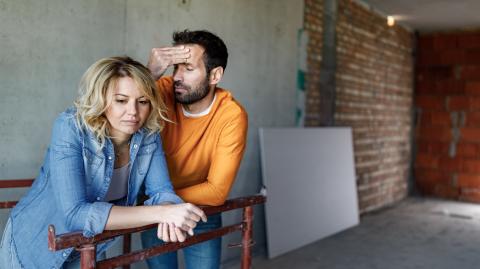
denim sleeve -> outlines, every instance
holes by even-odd
[[[144,202],[145,205],[154,205],[161,204],[166,202],[175,203],[183,203],[183,200],[175,194],[169,176],[164,151],[163,153],[162,143],[159,135],[156,135],[155,142],[157,143],[157,147],[153,153],[152,159],[145,179],[145,191],[149,199]]]
[[[82,136],[76,125],[74,115],[63,113],[56,119],[52,132],[50,162],[50,170],[49,183],[54,191],[54,197],[56,205],[60,210],[65,219],[66,226],[71,231],[82,231],[84,236],[90,237],[103,232],[112,206],[110,203],[87,200],[87,189],[85,177],[85,171],[83,159],[82,140]]]

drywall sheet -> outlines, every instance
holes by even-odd
[[[270,258],[283,254],[353,226],[359,223],[351,129],[347,128],[260,128],[260,134],[261,154],[263,181],[267,189],[266,217],[268,253]]]

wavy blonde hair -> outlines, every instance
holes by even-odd
[[[165,125],[165,121],[169,121],[166,116],[167,107],[159,95],[156,84],[149,71],[145,66],[129,57],[124,57],[112,57],[100,59],[88,68],[82,77],[79,87],[79,97],[75,102],[77,123],[91,131],[103,147],[107,138],[109,138],[109,125],[105,113],[109,105],[107,101],[107,95],[110,89],[115,88],[119,79],[125,77],[129,77],[134,80],[139,89],[149,101],[151,107],[150,114],[142,127],[148,130],[148,134],[161,131]]]

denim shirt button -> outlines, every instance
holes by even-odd
[[[97,201],[101,201],[99,200],[102,198],[98,197],[96,199]]]
[[[68,254],[66,253],[68,252],[63,252],[62,256],[65,258],[65,256],[66,258]]]
[[[133,147],[135,149],[139,146],[136,144],[134,144]]]
[[[111,160],[112,158],[112,156],[108,156],[108,159]]]

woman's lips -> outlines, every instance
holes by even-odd
[[[136,125],[140,122],[137,120],[125,120],[121,122],[125,123],[123,124],[130,125]]]

